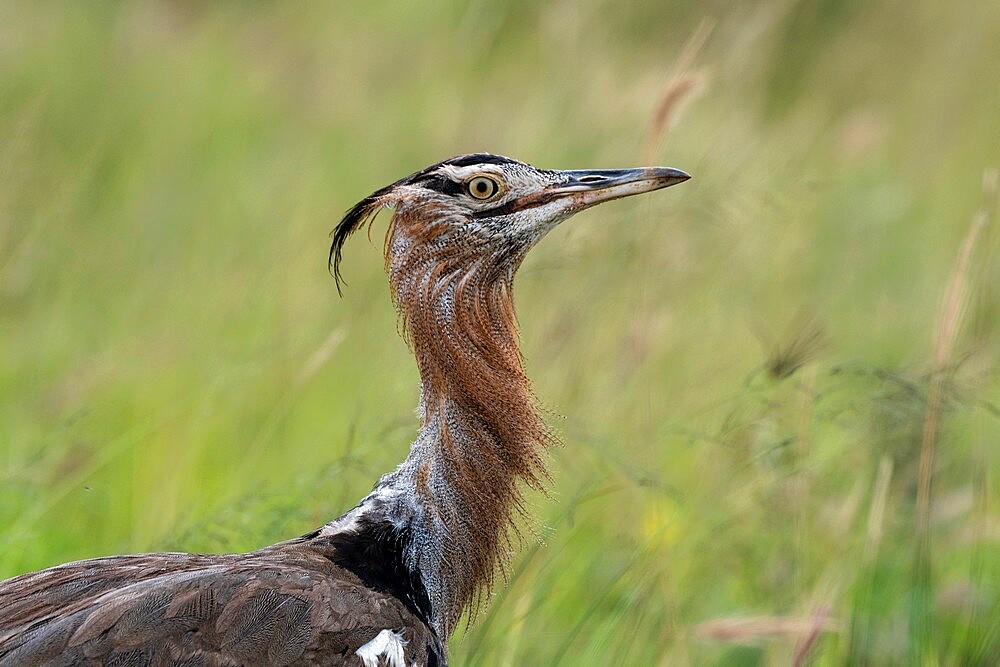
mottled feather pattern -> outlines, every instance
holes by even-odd
[[[399,629],[413,645],[423,649],[406,664],[443,664],[426,659],[444,653],[439,641],[427,625],[396,598],[368,589],[356,575],[333,564],[329,546],[301,539],[247,554],[219,556],[197,556],[185,554],[149,554],[82,561],[19,577],[0,584],[0,608],[11,612],[0,614],[0,667],[39,665],[121,664],[126,665],[360,665],[354,652],[386,628]]]

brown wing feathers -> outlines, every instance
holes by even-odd
[[[0,593],[0,603],[7,606],[0,622],[0,667],[28,665],[126,664],[252,665],[362,664],[354,652],[385,628],[401,631],[411,645],[429,647],[408,657],[415,664],[432,664],[419,656],[438,656],[438,643],[426,624],[395,598],[369,589],[355,575],[335,565],[323,552],[295,542],[240,556],[193,556],[185,554],[156,554],[85,561],[19,577],[7,582]]]

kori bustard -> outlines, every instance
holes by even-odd
[[[226,555],[167,553],[107,557],[70,563],[0,582],[0,665],[343,665],[438,666],[446,664],[446,642],[461,614],[488,588],[510,552],[510,531],[520,509],[523,486],[541,486],[546,479],[542,451],[552,437],[544,424],[523,367],[512,298],[512,281],[525,255],[550,229],[577,212],[601,202],[668,187],[690,178],[683,171],[667,168],[564,171],[544,170],[498,155],[473,153],[438,162],[375,192],[351,208],[335,229],[328,262],[340,289],[340,257],[346,240],[384,207],[394,208],[385,244],[385,260],[392,295],[419,369],[421,427],[405,461],[380,479],[356,507],[311,533],[249,553]]]

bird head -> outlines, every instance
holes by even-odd
[[[528,250],[550,230],[575,213],[602,202],[664,188],[687,180],[691,176],[677,169],[660,167],[608,170],[544,170],[503,156],[481,153],[454,157],[427,167],[369,195],[349,210],[333,232],[329,260],[339,290],[341,253],[346,239],[371,219],[383,206],[396,208],[386,243],[386,262],[392,273],[394,268],[441,276],[478,271],[484,275],[511,276]]]

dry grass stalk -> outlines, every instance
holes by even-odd
[[[955,267],[950,277],[948,287],[938,323],[933,370],[923,430],[919,463],[917,503],[918,527],[918,549],[926,555],[926,538],[929,526],[931,482],[934,462],[936,439],[939,428],[943,386],[945,370],[950,361],[956,338],[965,311],[968,278],[973,252],[981,230],[985,227],[989,218],[987,211],[984,207],[974,216],[959,252]]]
[[[784,616],[740,616],[715,619],[704,622],[695,627],[695,635],[701,639],[734,644],[754,644],[783,637],[796,636],[807,636],[812,633],[829,632],[841,632],[841,623],[827,615],[825,608],[820,607],[822,613],[804,617]]]
[[[968,278],[973,252],[980,233],[990,219],[985,205],[973,218],[962,244],[950,278],[938,324],[933,367],[922,434],[918,471],[916,509],[917,518],[916,533],[915,575],[916,605],[911,620],[911,634],[920,639],[921,646],[914,655],[926,654],[932,630],[929,595],[930,587],[930,511],[933,470],[946,372],[965,310]],[[988,172],[983,176],[988,206],[996,194],[995,180]]]
[[[879,462],[867,524],[866,537],[864,556],[865,563],[871,562],[878,550],[884,530],[884,518],[889,486],[893,471],[893,459],[887,455],[883,455]]]
[[[808,631],[801,637],[795,649],[794,654],[793,663],[794,667],[802,667],[815,646],[826,623],[829,615],[829,609],[827,605],[822,605],[817,607],[812,616],[812,625]]]
[[[342,328],[335,328],[311,355],[296,375],[295,382],[296,387],[300,387],[310,380],[327,362],[346,337],[346,331]]]
[[[652,115],[643,143],[642,160],[644,164],[652,164],[666,130],[675,123],[686,102],[690,100],[692,93],[702,88],[708,82],[708,73],[703,70],[691,70],[693,63],[713,29],[714,23],[707,21],[702,21],[685,43]]]

